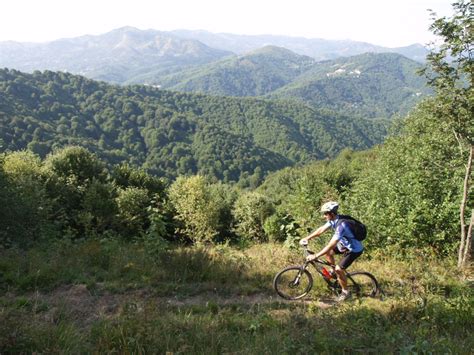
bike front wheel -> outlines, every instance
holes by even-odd
[[[275,277],[273,281],[273,286],[276,291],[278,295],[285,299],[290,300],[297,300],[302,298],[308,294],[311,289],[313,285],[313,280],[312,276],[309,271],[299,266],[291,266],[284,269],[278,273]]]
[[[352,294],[356,295],[358,297],[375,297],[379,293],[380,289],[377,281],[375,277],[371,274],[367,272],[353,272],[347,274],[347,279],[348,287]]]

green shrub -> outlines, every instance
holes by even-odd
[[[459,156],[456,139],[447,125],[437,121],[433,114],[433,102],[427,101],[411,113],[406,119],[400,135],[389,139],[378,151],[378,156],[371,166],[355,183],[351,191],[346,194],[347,198],[346,204],[353,215],[368,225],[368,237],[364,244],[370,247],[377,248],[396,245],[403,251],[409,248],[433,248],[443,253],[451,252],[458,242],[458,221],[453,216],[459,215],[460,188],[462,184],[464,168]]]
[[[52,201],[48,198],[44,184],[41,168],[41,162],[39,157],[28,151],[20,151],[11,153],[4,155],[0,158],[0,243],[4,245],[17,245],[25,247],[32,243],[51,229],[52,225],[49,223],[48,218],[52,212]]]
[[[264,231],[268,238],[270,242],[283,242],[286,238],[286,236],[282,228],[283,224],[282,218],[277,214],[273,214],[266,219],[263,226]]]
[[[194,176],[190,177],[180,177],[170,186],[169,193],[170,200],[176,212],[175,219],[180,223],[176,231],[183,234],[195,243],[210,242],[218,235],[221,228],[220,213],[220,200],[216,199],[216,195],[212,193],[209,182],[203,176]]]
[[[128,238],[138,237],[143,235],[149,225],[148,214],[148,208],[151,202],[148,195],[148,191],[142,188],[132,187],[126,187],[128,188],[118,190],[118,195],[116,199],[120,229],[119,230],[121,234]]]
[[[233,214],[236,221],[236,230],[238,235],[243,239],[262,242],[268,240],[264,230],[264,223],[266,219],[274,213],[274,208],[272,202],[262,194],[255,192],[245,192],[240,195],[235,204]]]

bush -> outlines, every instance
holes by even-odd
[[[163,251],[167,250],[169,243],[165,238],[167,237],[168,233],[168,218],[166,214],[166,211],[162,208],[161,204],[154,200],[153,200],[151,205],[147,209],[148,214],[149,218],[149,226],[146,232],[144,240],[145,247],[148,254],[155,258],[161,256]]]
[[[112,183],[103,183],[95,179],[93,179],[83,193],[80,209],[77,214],[77,221],[86,235],[99,235],[112,228],[115,223],[117,212],[117,206],[114,200],[115,193],[115,189]]]
[[[203,176],[193,176],[191,177],[180,177],[170,186],[169,193],[170,200],[176,211],[175,219],[179,222],[176,232],[183,234],[195,243],[210,242],[219,234],[220,226],[220,216],[219,203],[211,192],[210,184]]]
[[[97,227],[94,214],[99,213],[103,218],[107,213],[103,210],[108,208],[100,205],[105,203],[110,207],[113,200],[111,187],[107,181],[107,175],[104,164],[93,154],[83,147],[68,147],[57,151],[47,157],[44,162],[43,169],[46,180],[45,184],[48,195],[54,202],[55,221],[64,230],[68,230],[73,235],[80,237],[93,230],[104,230],[105,226]],[[102,201],[93,201],[97,199]]]
[[[26,246],[36,240],[48,230],[52,226],[48,221],[48,217],[52,209],[52,202],[47,196],[41,171],[41,162],[39,157],[30,152],[24,151],[7,154],[1,157],[0,162],[0,242],[4,245],[11,245]]]
[[[268,238],[270,242],[282,242],[286,239],[284,238],[286,237],[282,227],[283,226],[283,222],[279,215],[275,214],[270,216],[265,220],[263,227],[264,231]]]
[[[240,195],[236,202],[233,212],[234,217],[236,221],[236,231],[239,236],[244,239],[262,242],[268,240],[264,230],[264,223],[266,219],[274,213],[274,208],[272,202],[262,194],[255,192],[248,192]]]
[[[144,189],[135,187],[129,187],[127,188],[118,190],[118,196],[116,197],[116,201],[118,210],[119,226],[120,226],[119,230],[122,235],[128,238],[142,236],[149,225],[148,214],[148,208],[150,204],[150,199],[148,195],[148,191]]]

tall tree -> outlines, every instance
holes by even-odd
[[[434,46],[427,57],[427,66],[421,71],[429,79],[429,85],[435,89],[437,97],[436,115],[440,121],[448,122],[457,140],[463,156],[467,156],[467,160],[462,197],[460,205],[460,223],[461,231],[460,246],[458,252],[458,267],[465,267],[470,262],[472,246],[472,232],[474,221],[474,209],[469,197],[472,184],[472,164],[474,153],[474,52],[474,3],[470,0],[461,0],[452,4],[454,14],[450,17],[437,18],[437,13],[431,12],[433,22],[429,29],[442,40],[438,47]],[[468,220],[468,211],[471,207],[471,216]]]

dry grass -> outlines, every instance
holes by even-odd
[[[96,352],[145,353],[273,353],[277,354],[353,352],[410,353],[468,353],[474,346],[471,334],[473,330],[473,289],[466,275],[457,272],[452,261],[416,255],[402,258],[379,252],[364,256],[354,265],[354,269],[364,269],[376,275],[385,291],[385,298],[354,300],[342,305],[326,301],[329,297],[324,288],[316,286],[307,299],[300,302],[284,302],[274,295],[271,283],[276,272],[286,265],[300,263],[301,252],[288,250],[277,244],[265,244],[239,249],[228,246],[185,248],[176,248],[162,255],[150,257],[141,245],[124,245],[113,243],[88,242],[84,244],[32,249],[26,253],[12,250],[3,251],[0,263],[3,291],[0,297],[0,353],[19,352]]]

